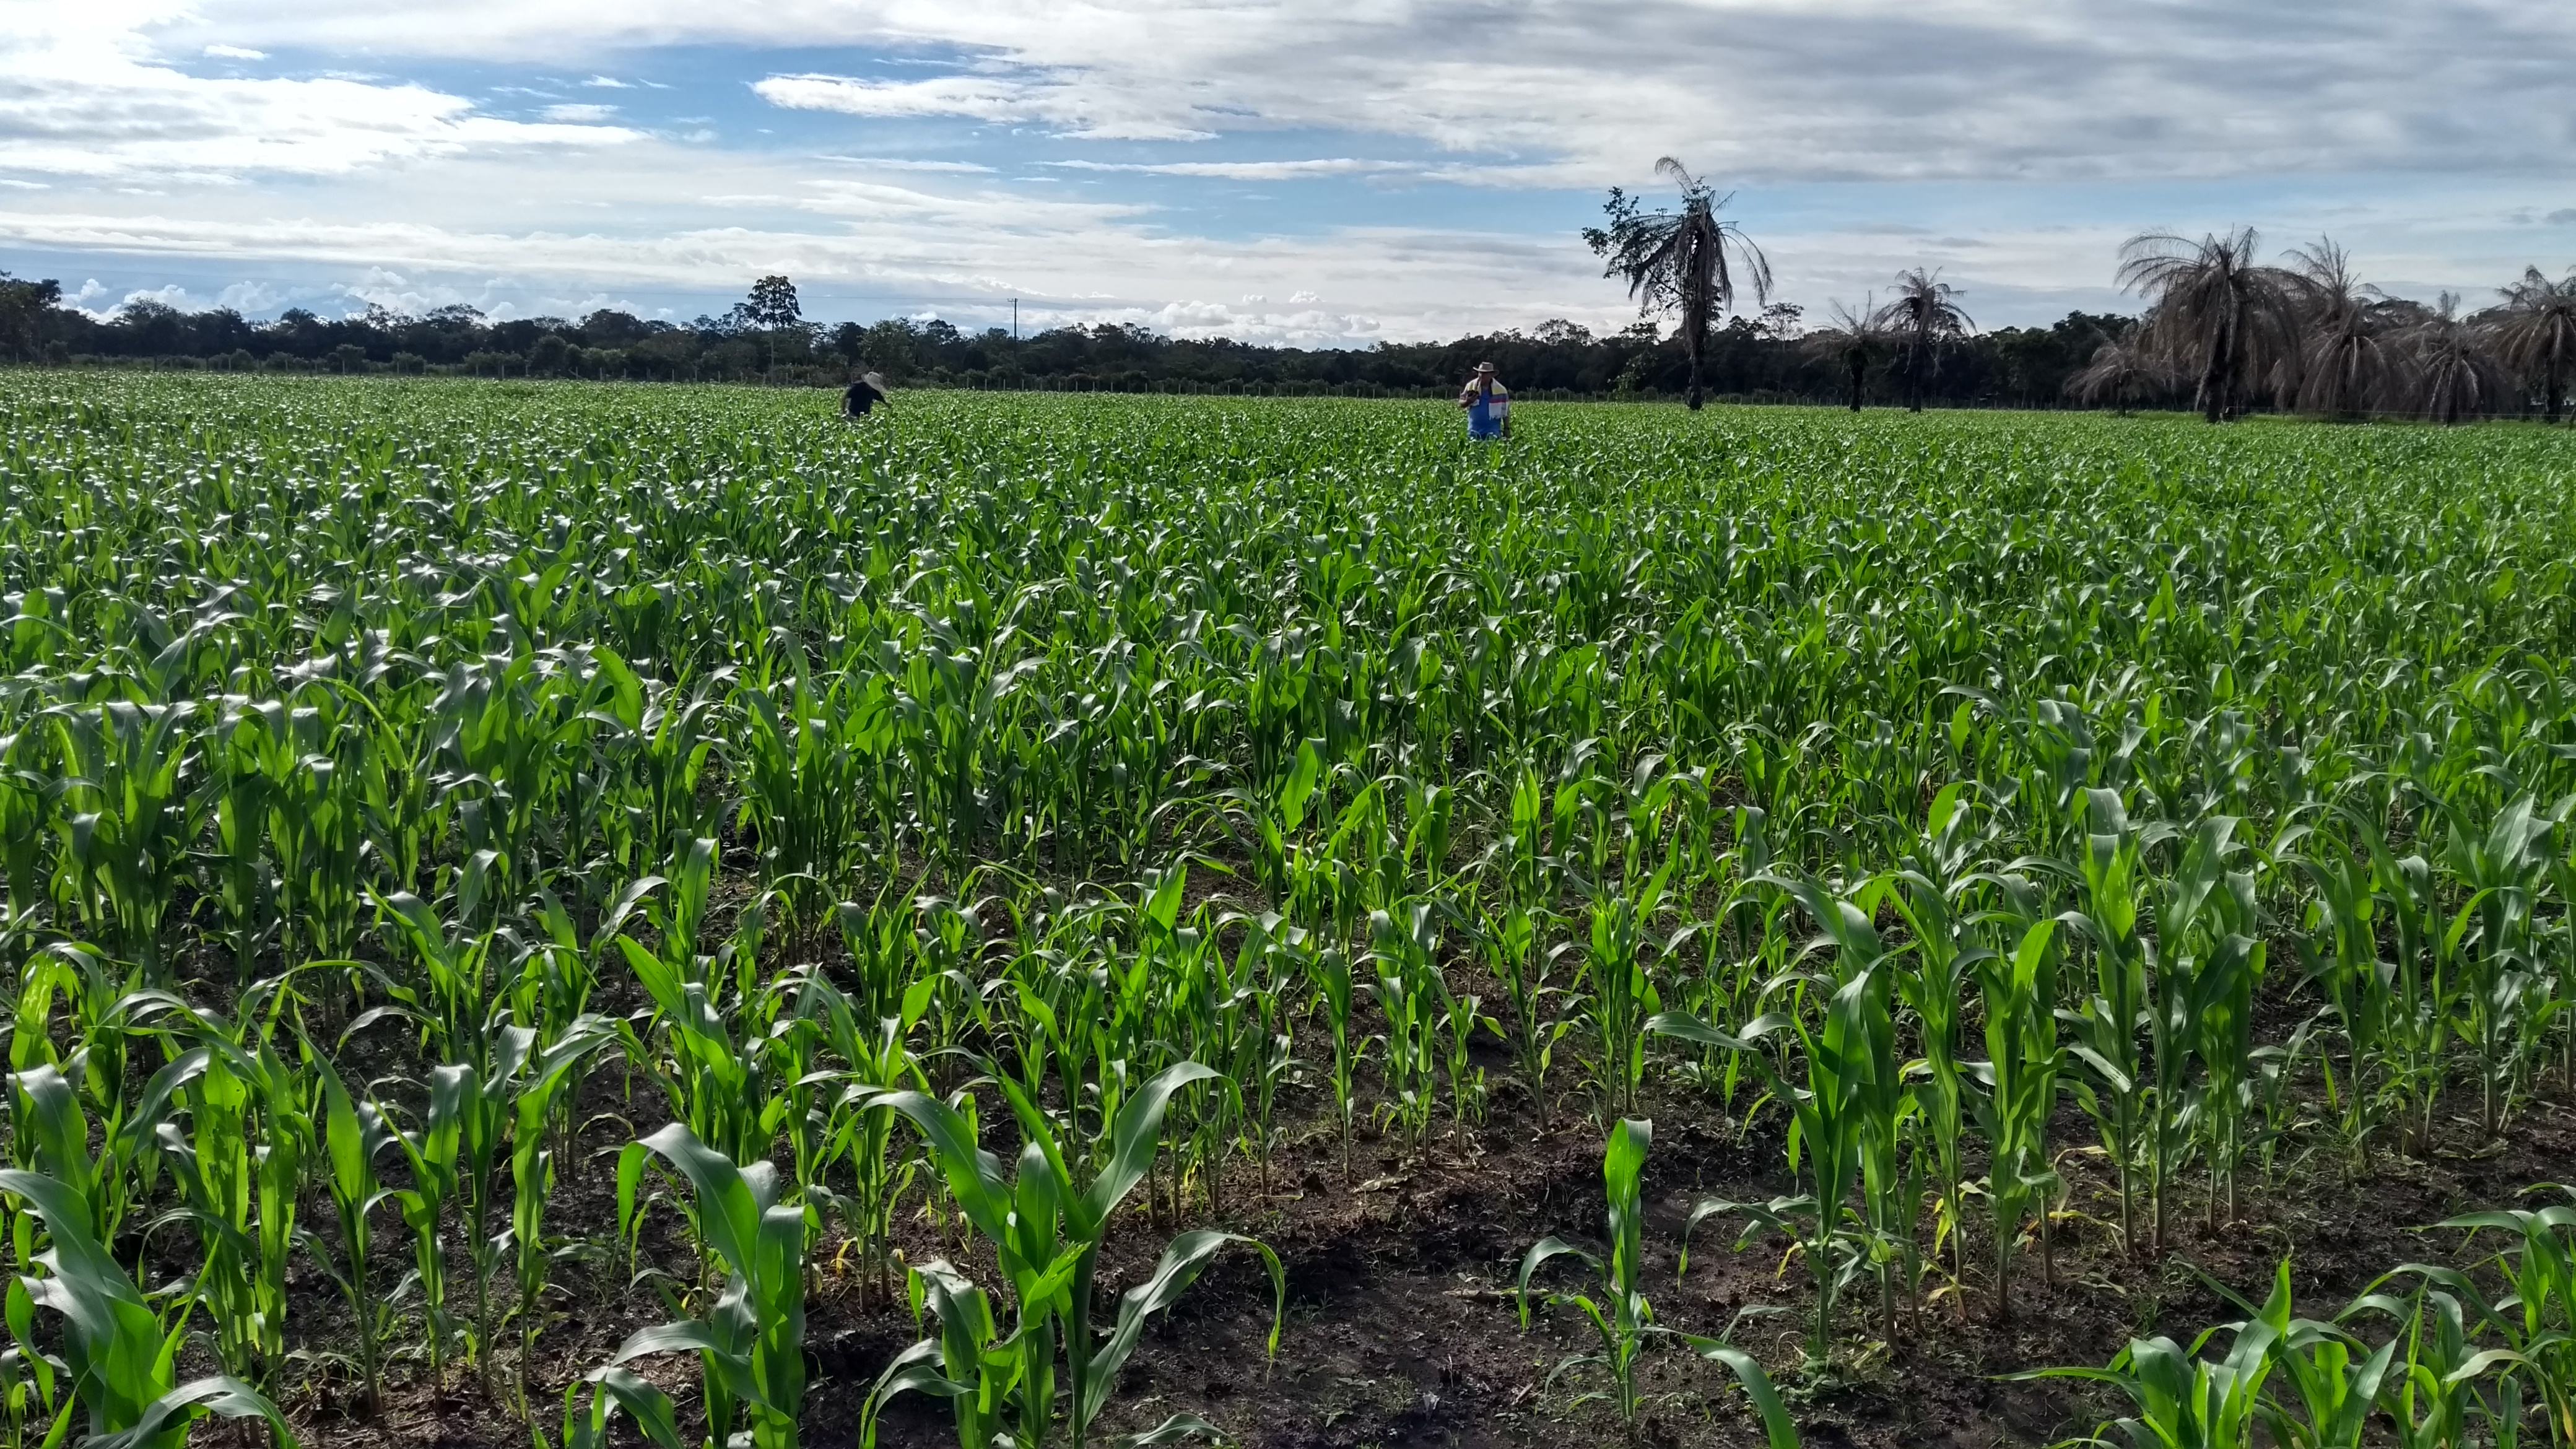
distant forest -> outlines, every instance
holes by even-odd
[[[460,305],[412,317],[378,308],[336,320],[296,308],[271,321],[253,321],[230,309],[187,312],[147,299],[127,303],[104,320],[63,304],[57,283],[9,280],[0,272],[0,358],[27,364],[317,373],[391,373],[837,385],[871,368],[897,386],[1264,395],[1420,396],[1452,394],[1478,361],[1492,360],[1517,397],[1675,399],[1687,390],[1690,365],[1677,330],[1646,323],[1603,335],[1566,321],[1438,343],[1382,343],[1366,348],[1302,348],[1169,338],[1135,326],[1058,327],[1016,340],[1003,328],[970,333],[938,319],[821,325],[803,319],[786,278],[767,278],[729,312],[681,325],[603,309],[585,317],[494,320]],[[2065,386],[2105,344],[2128,336],[2135,318],[2075,313],[2052,326],[1985,331],[1948,345],[1923,380],[1923,401],[1934,406],[2049,407],[2066,405]],[[1797,305],[1777,303],[1712,329],[1701,362],[1701,383],[1719,400],[1837,403],[1846,397],[1843,354],[1817,343]],[[1864,393],[1873,403],[1899,402],[1902,387],[1892,346],[1869,367]]]

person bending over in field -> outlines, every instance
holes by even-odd
[[[890,409],[891,405],[885,381],[879,373],[871,371],[858,376],[845,391],[841,415],[846,419],[854,420],[867,416],[873,408],[881,405]]]
[[[1467,412],[1470,440],[1487,440],[1508,438],[1511,434],[1509,393],[1498,379],[1492,362],[1481,362],[1459,397],[1459,406]]]

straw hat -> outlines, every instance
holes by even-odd
[[[880,393],[887,391],[888,385],[885,380],[878,372],[870,371],[861,375],[861,380]]]
[[[1474,370],[1477,374],[1486,375],[1495,373],[1496,369],[1493,363],[1487,361],[1478,363]]]

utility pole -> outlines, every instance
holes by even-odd
[[[1012,326],[1013,338],[1015,345],[1019,340],[1019,325],[1018,300],[1015,296],[1012,301],[1013,322]]]

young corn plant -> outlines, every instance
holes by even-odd
[[[1367,1044],[1353,1034],[1354,982],[1348,951],[1335,943],[1302,948],[1299,956],[1311,983],[1315,1003],[1323,1013],[1332,1048],[1329,1081],[1340,1139],[1342,1175],[1346,1183],[1351,1177],[1351,1151],[1357,1095],[1357,1068]]]
[[[715,841],[693,840],[676,859],[660,899],[648,898],[647,908],[658,939],[650,951],[623,933],[614,940],[655,1009],[640,1033],[631,1021],[618,1027],[629,1061],[650,1075],[665,1094],[674,1116],[711,1147],[738,1161],[758,1160],[785,1121],[790,1103],[767,1079],[751,1040],[767,1026],[762,1013],[776,1004],[747,979],[756,953],[737,940],[711,956],[698,953],[700,929],[713,883]],[[730,981],[722,968],[730,961],[737,974]]]
[[[163,984],[164,925],[184,873],[184,857],[197,838],[196,801],[181,786],[196,741],[194,705],[138,703],[120,698],[94,707],[59,706],[47,712],[57,737],[65,772],[55,824],[61,840],[62,882],[90,935],[111,945],[118,958],[136,963],[152,984]]]
[[[2092,1439],[2098,1443],[2115,1426],[2139,1449],[2178,1445],[2206,1446],[2210,1449],[2255,1449],[2257,1428],[2264,1423],[2262,1387],[2275,1366],[2273,1349],[2280,1336],[2270,1323],[2260,1319],[2239,1325],[2226,1358],[2215,1362],[2198,1357],[2200,1347],[2219,1330],[2209,1330],[2188,1350],[2167,1336],[2133,1340],[2104,1368],[2054,1368],[2011,1376],[2016,1379],[2059,1378],[2098,1381],[2118,1389],[2136,1405],[2137,1414],[2102,1426]]]
[[[1607,1203],[1607,1259],[1550,1235],[1533,1245],[1523,1257],[1514,1290],[1522,1332],[1529,1331],[1531,1279],[1550,1259],[1573,1256],[1595,1271],[1603,1303],[1583,1294],[1549,1295],[1549,1304],[1576,1307],[1591,1325],[1598,1340],[1597,1352],[1564,1358],[1549,1375],[1549,1384],[1576,1367],[1598,1367],[1609,1380],[1609,1389],[1588,1392],[1574,1400],[1577,1405],[1595,1398],[1610,1398],[1625,1432],[1633,1439],[1639,1427],[1641,1400],[1636,1381],[1637,1362],[1647,1345],[1655,1317],[1644,1290],[1640,1179],[1651,1144],[1651,1121],[1621,1118],[1610,1134],[1603,1165]]]
[[[2553,1445],[2576,1444],[2576,1200],[2533,1209],[2490,1210],[2455,1216],[2437,1226],[2470,1233],[2464,1247],[2487,1231],[2503,1233],[2509,1241],[2483,1265],[2505,1288],[2490,1299],[2465,1272],[2413,1264],[2401,1269],[2447,1289],[2476,1314],[2475,1329],[2493,1342],[2479,1354],[2479,1367],[2497,1376],[2491,1414],[2501,1432],[2524,1421],[2526,1399],[2544,1422]],[[2557,1186],[2558,1193],[2576,1199],[2576,1192]]]
[[[1435,1111],[1440,1068],[1441,1003],[1446,991],[1436,956],[1439,935],[1432,903],[1418,901],[1404,908],[1402,921],[1383,909],[1370,913],[1373,975],[1368,987],[1385,1021],[1383,1068],[1387,1095],[1386,1112],[1415,1151],[1424,1148]]]
[[[7,1289],[7,1325],[53,1416],[44,1442],[63,1443],[78,1412],[85,1420],[88,1444],[103,1449],[184,1449],[192,1423],[203,1416],[264,1420],[284,1449],[292,1449],[297,1440],[273,1403],[237,1378],[219,1376],[175,1383],[175,1364],[188,1332],[186,1307],[166,1323],[89,1228],[95,1211],[76,1191],[51,1177],[16,1169],[0,1169],[0,1191],[24,1202],[26,1211],[43,1224],[48,1245],[32,1257],[33,1271],[16,1276]],[[36,1309],[48,1309],[61,1320],[58,1357],[41,1346],[32,1331]]]
[[[1970,1067],[1985,1088],[1972,1099],[1975,1117],[1988,1149],[1987,1199],[1993,1227],[1994,1317],[2008,1322],[2013,1314],[2012,1288],[2024,1222],[2036,1217],[2046,1273],[2049,1202],[2056,1180],[2049,1147],[2049,1125],[2056,1107],[2063,1056],[2055,1014],[2057,958],[2056,920],[2035,919],[2025,926],[2009,956],[1989,951],[1976,961],[1987,1061]]]
[[[632,1241],[640,1229],[639,1187],[650,1157],[658,1157],[688,1183],[694,1199],[691,1218],[699,1243],[725,1271],[721,1291],[701,1315],[637,1331],[612,1358],[565,1391],[562,1449],[596,1449],[605,1444],[611,1412],[622,1408],[657,1449],[796,1449],[805,1386],[805,1263],[808,1215],[801,1204],[781,1201],[779,1175],[768,1161],[740,1165],[701,1142],[685,1124],[674,1122],[622,1150],[617,1173],[621,1231]],[[708,1430],[702,1447],[682,1441],[669,1397],[624,1366],[650,1354],[690,1351],[699,1354],[701,1396]]]
[[[1808,1357],[1818,1366],[1830,1362],[1835,1334],[1835,1311],[1842,1290],[1873,1255],[1875,1216],[1864,1216],[1857,1232],[1846,1226],[1849,1196],[1864,1178],[1873,1140],[1872,1106],[1882,1080],[1897,1066],[1887,1045],[1885,965],[1864,950],[1855,951],[1850,976],[1840,981],[1802,976],[1773,984],[1791,1003],[1758,1016],[1739,1036],[1685,1014],[1664,1013],[1647,1022],[1647,1031],[1705,1047],[1733,1051],[1763,1078],[1770,1096],[1791,1110],[1798,1149],[1795,1166],[1809,1190],[1759,1204],[1707,1200],[1693,1208],[1693,1225],[1709,1216],[1741,1214],[1747,1220],[1739,1248],[1765,1229],[1780,1231],[1796,1245],[1815,1282],[1815,1305],[1808,1338]],[[1811,985],[1829,994],[1819,1020],[1811,1020],[1796,1001]],[[1771,1039],[1777,1037],[1804,1071],[1794,1078],[1774,1061]],[[1830,913],[1819,918],[1851,930],[1849,903],[1818,900]]]
[[[436,906],[408,892],[374,897],[380,918],[389,928],[387,934],[403,943],[417,968],[413,981],[379,978],[390,1004],[361,1015],[348,1029],[354,1032],[381,1015],[405,1016],[418,1025],[425,1053],[437,1061],[461,1062],[483,1070],[496,1005],[495,930],[483,917],[499,867],[496,858],[486,851],[469,857],[457,871],[451,919],[442,919]]]
[[[1650,969],[1649,950],[1657,944],[1651,926],[1667,885],[1669,865],[1646,880],[1634,897],[1613,885],[1606,895],[1596,898],[1590,912],[1590,947],[1576,991],[1587,981],[1590,987],[1587,1020],[1592,1058],[1589,1064],[1601,1115],[1616,1118],[1634,1109],[1646,1068],[1646,1022],[1662,1011],[1663,1001]]]
[[[394,1195],[381,1186],[375,1164],[396,1136],[372,1102],[360,1103],[348,1090],[328,1055],[305,1041],[301,1058],[319,1088],[329,1194],[338,1217],[341,1257],[336,1264],[316,1234],[300,1230],[302,1244],[340,1290],[349,1308],[358,1339],[355,1346],[363,1412],[372,1417],[380,1407],[383,1346],[391,1326],[391,1309],[374,1291],[371,1276],[374,1237],[371,1215]]]
[[[2149,1017],[2147,943],[2138,936],[2145,887],[2142,832],[2132,827],[2116,790],[2088,790],[2087,825],[2078,874],[2083,886],[2083,909],[2071,918],[2091,941],[2095,980],[2071,1018],[2073,1055],[2089,1070],[2091,1080],[2077,1082],[2077,1098],[2091,1117],[2118,1176],[2123,1244],[2133,1253],[2138,1245],[2135,1172],[2141,1139],[2151,1128],[2148,1101],[2154,1085],[2147,1078],[2151,1066],[2140,1046],[2140,1030]]]
[[[867,1398],[861,1442],[874,1449],[878,1412],[887,1400],[907,1391],[949,1399],[962,1449],[1044,1446],[1055,1428],[1059,1351],[1062,1357],[1067,1439],[1077,1449],[1086,1449],[1123,1365],[1134,1352],[1148,1317],[1169,1307],[1226,1245],[1240,1243],[1258,1252],[1271,1274],[1275,1311],[1267,1350],[1275,1355],[1285,1292],[1285,1272],[1274,1252],[1256,1240],[1218,1231],[1188,1231],[1170,1241],[1148,1280],[1124,1295],[1106,1341],[1094,1329],[1093,1300],[1099,1250],[1116,1209],[1151,1170],[1169,1101],[1182,1088],[1215,1075],[1210,1068],[1186,1061],[1166,1069],[1129,1094],[1109,1134],[1106,1160],[1088,1184],[1079,1182],[1051,1121],[1006,1079],[1001,1082],[1026,1142],[1011,1175],[980,1143],[973,1123],[949,1105],[917,1092],[889,1094],[882,1104],[913,1124],[939,1167],[955,1206],[994,1249],[1015,1310],[1011,1330],[1002,1333],[986,1293],[944,1259],[920,1267],[912,1280],[915,1304],[929,1307],[940,1328],[892,1361]],[[1144,1444],[1215,1432],[1192,1416],[1179,1415],[1121,1443]]]
[[[1264,1198],[1270,1193],[1272,1157],[1281,1135],[1276,1116],[1279,1089],[1296,1069],[1289,986],[1299,979],[1296,962],[1305,934],[1276,913],[1265,913],[1249,921],[1250,927],[1234,958],[1232,976],[1247,1020],[1232,1073],[1242,1097],[1242,1143],[1258,1164]],[[1453,1091],[1457,1084],[1458,1055],[1452,1050]],[[1469,997],[1467,1010],[1472,1014],[1474,998]]]
[[[427,1112],[416,1129],[397,1132],[392,1140],[407,1166],[411,1187],[395,1190],[391,1199],[412,1236],[415,1266],[410,1284],[421,1297],[425,1352],[433,1383],[444,1386],[446,1361],[458,1334],[450,1297],[450,1263],[441,1223],[448,1209],[460,1196],[460,1163],[470,1107],[466,1097],[472,1069],[456,1064],[440,1068],[433,1075]],[[385,1115],[382,1103],[373,1103],[381,1120]]]
[[[2345,1052],[2340,1082],[2326,1059],[2323,1088],[2356,1168],[2368,1169],[2370,1140],[2383,1119],[2391,1092],[2386,1073],[2395,1000],[2392,988],[2395,966],[2381,957],[2378,934],[2379,902],[2368,863],[2342,841],[2320,831],[2310,835],[2307,849],[2297,862],[2312,884],[2309,929],[2296,937],[2306,980],[2320,990]]]
[[[2184,902],[2184,911],[2160,911],[2160,930],[2183,946],[2179,955],[2161,974],[2169,980],[2189,982],[2187,990],[2163,990],[2165,1000],[2180,1002],[2179,1013],[2187,1023],[2187,1049],[2202,1065],[2202,1077],[2187,1113],[2199,1121],[2207,1172],[2206,1218],[2213,1230],[2220,1220],[2222,1193],[2227,1221],[2237,1217],[2239,1174],[2254,1135],[2264,1130],[2254,1118],[2265,1060],[2252,1038],[2255,1000],[2267,963],[2254,872],[2225,869],[2224,858],[2234,821],[2220,816],[2205,823],[2187,854],[2170,898]],[[2204,901],[2193,902],[2202,880],[2213,878]],[[2163,1208],[2160,1202],[2158,1230],[2161,1241]]]
[[[1474,936],[1490,971],[1503,985],[1513,1024],[1508,1037],[1517,1076],[1542,1125],[1547,1123],[1550,1103],[1547,1082],[1555,1051],[1574,1024],[1561,1018],[1550,1022],[1546,1016],[1552,1001],[1563,995],[1563,989],[1548,984],[1549,956],[1539,948],[1543,916],[1516,905],[1485,915]]]
[[[1629,1438],[1638,1437],[1644,1400],[1637,1386],[1638,1360],[1657,1335],[1671,1332],[1658,1326],[1644,1290],[1642,1172],[1651,1147],[1652,1122],[1623,1118],[1611,1131],[1604,1151],[1607,1259],[1550,1235],[1525,1253],[1516,1278],[1515,1299],[1522,1333],[1530,1331],[1531,1280],[1550,1260],[1568,1256],[1583,1262],[1596,1275],[1601,1302],[1583,1293],[1547,1294],[1546,1304],[1578,1308],[1593,1330],[1599,1345],[1594,1353],[1568,1355],[1548,1374],[1548,1385],[1575,1368],[1598,1368],[1609,1378],[1610,1387],[1578,1395],[1569,1408],[1601,1397],[1611,1401]],[[1731,1333],[1714,1339],[1672,1332],[1692,1351],[1728,1368],[1757,1410],[1772,1449],[1795,1449],[1800,1440],[1762,1365],[1727,1341]],[[1687,1268],[1686,1251],[1677,1273]]]
[[[835,1055],[845,1064],[842,1073],[817,1073],[818,1085],[834,1088],[817,1134],[819,1143],[801,1190],[810,1202],[838,1209],[857,1247],[862,1283],[873,1282],[879,1296],[890,1302],[895,1205],[915,1172],[910,1161],[897,1161],[892,1153],[895,1115],[880,1103],[883,1095],[903,1089],[907,1082],[927,1086],[908,1041],[927,1009],[937,979],[924,976],[905,991],[896,1015],[863,1026],[850,999],[817,973],[805,979],[799,1014],[820,1018]],[[850,1166],[851,1190],[845,1197],[825,1184],[829,1165],[846,1160]]]
[[[517,1400],[523,1417],[529,1414],[528,1375],[539,1335],[547,1321],[546,1297],[555,1256],[545,1229],[546,1208],[557,1184],[553,1153],[548,1147],[550,1122],[577,1087],[589,1057],[615,1039],[605,1019],[587,1014],[575,1018],[553,1043],[539,1054],[530,1040],[528,1053],[509,1063],[497,1095],[509,1118],[512,1191],[510,1241],[514,1248],[520,1341],[515,1367]],[[488,1320],[480,1330],[487,1335],[493,1330]]]
[[[527,1257],[541,1241],[548,1161],[544,1146],[559,1095],[586,1058],[615,1038],[605,1019],[586,1015],[573,1021],[557,1041],[541,1049],[536,1028],[495,1024],[478,1055],[485,1064],[445,1063],[432,1070],[429,1113],[421,1133],[400,1138],[415,1186],[395,1198],[417,1237],[423,1293],[431,1331],[434,1373],[448,1328],[446,1259],[437,1226],[444,1203],[455,1200],[467,1235],[473,1306],[469,1344],[478,1375],[488,1391],[494,1386],[492,1354],[497,1327],[493,1281],[503,1270],[502,1255],[511,1240],[494,1231],[493,1216],[503,1206],[499,1172],[506,1163],[522,1174],[513,1181],[511,1212],[534,1233],[517,1235],[522,1290],[542,1292],[545,1268]],[[531,1332],[539,1324],[532,1297],[522,1298]]]
[[[2550,863],[2546,842],[2560,822],[2540,810],[2531,794],[2520,794],[2501,810],[2485,830],[2476,829],[2461,810],[2447,807],[2448,839],[2441,861],[2467,897],[2443,940],[2462,964],[2460,1036],[2470,1045],[2478,1073],[2480,1126],[2491,1138],[2500,1130],[2544,1039],[2548,1008],[2547,974],[2535,947],[2535,903],[2545,887]]]
[[[234,1375],[262,1385],[273,1383],[284,1362],[288,1269],[297,1244],[296,1219],[305,1162],[316,1138],[309,1097],[269,1040],[289,990],[284,979],[271,979],[242,994],[233,1020],[153,990],[135,994],[122,1008],[132,1020],[166,1019],[172,1037],[193,1042],[148,1082],[128,1132],[155,1137],[185,1203],[175,1214],[194,1224],[207,1257],[197,1288],[212,1318],[219,1355]],[[185,1134],[171,1118],[183,1113],[189,1122]]]
[[[1975,968],[1991,953],[1971,938],[1969,925],[1958,910],[1957,896],[1978,883],[1965,874],[1977,844],[1967,832],[1968,811],[1961,804],[1962,787],[1953,783],[1934,798],[1923,847],[1897,876],[1888,898],[1907,923],[1915,940],[1908,959],[1896,966],[1896,989],[1914,1016],[1928,1076],[1914,1088],[1919,1110],[1932,1141],[1940,1195],[1941,1220],[1937,1233],[1953,1242],[1953,1280],[1964,1279],[1965,1236],[1961,1198],[1961,1144],[1966,1127],[1965,1076],[1958,1049],[1959,1011]]]

